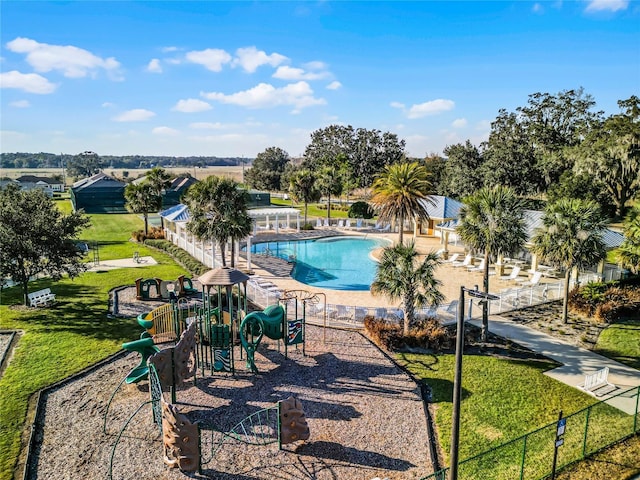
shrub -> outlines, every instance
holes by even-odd
[[[140,230],[132,232],[132,237],[136,242],[140,243],[144,243],[148,239],[164,239],[164,233],[162,227],[151,227],[146,235],[143,230]]]
[[[365,330],[371,339],[378,345],[387,350],[399,350],[407,347],[416,348],[422,348],[437,351],[450,347],[451,339],[450,335],[445,328],[441,326],[437,320],[433,319],[428,319],[419,321],[412,325],[408,336],[403,336],[403,328],[397,323],[387,321],[369,316],[364,319]]]
[[[352,204],[348,211],[348,218],[358,218],[371,219],[374,215],[374,211],[370,205],[366,202],[362,201],[359,201]]]
[[[301,230],[314,230],[314,226],[310,223],[306,223],[300,226]]]
[[[597,321],[608,323],[613,323],[621,318],[640,315],[640,290],[631,288],[610,287],[606,292],[602,301],[595,310],[595,317]]]
[[[180,264],[194,276],[200,276],[209,270],[209,267],[208,267],[192,257],[189,253],[180,248],[169,241],[165,240],[160,240],[148,239],[143,243],[148,246],[164,251],[170,255]]]
[[[632,287],[623,287],[617,282],[591,282],[581,287],[573,289],[570,293],[569,298],[569,305],[571,310],[586,316],[593,317],[599,322],[612,323],[623,317],[634,316],[640,315],[640,289]]]

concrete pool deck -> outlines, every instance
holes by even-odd
[[[383,296],[374,297],[369,291],[352,291],[317,288],[297,281],[289,275],[293,265],[281,259],[272,257],[264,258],[253,255],[251,269],[256,275],[272,282],[282,289],[293,290],[305,290],[316,293],[325,293],[328,303],[350,306],[375,307],[398,307],[399,302],[391,302]],[[440,290],[445,296],[445,304],[458,299],[461,286],[472,288],[476,285],[482,286],[482,272],[470,272],[465,268],[456,268],[444,262],[437,270],[436,276],[442,283]],[[384,233],[350,230],[314,230],[314,231],[295,233],[261,233],[254,237],[253,243],[276,241],[300,240],[335,235],[355,235],[382,238],[397,242],[398,235],[394,233]],[[420,254],[425,255],[430,252],[435,252],[443,248],[440,237],[430,236],[418,236],[416,240],[416,248]],[[491,276],[489,282],[491,292],[496,293],[508,288],[517,286],[514,282],[501,280],[495,276]],[[464,253],[464,246],[449,244],[448,249],[450,254],[459,253],[461,258]],[[246,268],[246,262],[243,257],[239,263],[239,268]],[[543,278],[540,282],[557,281],[556,279]],[[405,240],[412,238],[411,234],[405,233]]]

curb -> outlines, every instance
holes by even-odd
[[[107,364],[124,356],[128,353],[125,349],[114,354],[68,377],[41,389],[36,394],[35,409],[33,422],[30,427],[30,431],[27,450],[22,478],[22,480],[30,480],[33,478],[32,465],[32,460],[35,456],[36,449],[39,447],[42,441],[42,430],[44,423],[44,411],[43,407],[47,396],[53,391],[87,375]]]

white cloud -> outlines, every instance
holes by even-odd
[[[628,7],[629,1],[627,0],[591,0],[587,6],[585,10],[588,12],[607,11],[615,12],[620,10],[624,10]]]
[[[332,90],[337,90],[341,88],[342,88],[342,84],[338,81],[334,81],[332,82],[326,86],[327,89]]]
[[[462,128],[466,127],[468,123],[466,119],[464,118],[460,118],[454,120],[451,125],[455,128]]]
[[[256,71],[259,66],[268,65],[275,67],[289,60],[286,56],[281,55],[277,53],[267,54],[263,51],[258,51],[255,46],[236,49],[236,58],[233,59],[232,66],[239,66],[248,73],[252,73]]]
[[[227,127],[223,124],[219,122],[195,122],[190,124],[189,123],[189,127],[193,129],[202,130],[217,130],[222,129]]]
[[[114,103],[110,102],[103,102],[101,106],[104,108],[112,108],[116,105]]]
[[[146,68],[147,71],[153,73],[162,73],[162,68],[159,59],[153,58],[149,63]]]
[[[157,127],[152,129],[152,134],[162,136],[175,136],[179,135],[180,132],[177,130],[169,127],[163,126],[159,127]]]
[[[313,92],[308,83],[301,81],[296,83],[287,85],[281,88],[277,88],[269,84],[261,83],[251,89],[227,95],[219,92],[200,93],[202,96],[210,100],[215,100],[227,104],[237,105],[249,108],[267,108],[279,106],[294,106],[296,112],[303,108],[316,105],[322,105],[326,103],[325,99],[313,97]]]
[[[160,50],[164,53],[174,52],[179,50],[179,48],[174,46],[166,46],[168,47],[164,47]]]
[[[286,66],[280,66],[273,75],[274,79],[275,78],[286,80],[318,80],[326,77],[330,74],[327,72],[307,72],[303,69]]]
[[[18,100],[20,101],[15,101],[10,103],[9,105],[16,108],[29,108],[31,105],[29,101],[27,100]]]
[[[232,58],[230,54],[223,50],[219,49],[206,49],[199,51],[191,51],[186,54],[186,59],[191,62],[202,65],[210,71],[218,72],[222,70],[223,65],[231,62]]]
[[[113,118],[114,121],[121,122],[137,122],[144,121],[148,120],[156,115],[154,112],[144,109],[135,109],[124,112]]]
[[[108,72],[113,79],[120,79],[119,70],[121,64],[112,57],[104,59],[86,50],[73,46],[50,45],[27,38],[19,37],[7,43],[7,48],[16,53],[25,53],[27,62],[38,72],[61,71],[66,78],[80,78],[95,74],[97,70],[102,69]]]
[[[197,99],[187,99],[185,100],[179,100],[172,110],[187,113],[201,112],[204,111],[211,110],[212,108],[210,104],[204,101]]]
[[[57,86],[41,75],[30,73],[32,74],[24,74],[14,70],[6,73],[0,73],[0,88],[10,88],[19,89],[29,93],[40,94],[48,94],[53,92],[56,90]]]
[[[303,66],[309,70],[327,70],[328,68],[327,64],[321,61],[312,61],[305,64]]]
[[[410,107],[407,113],[407,117],[413,119],[431,115],[436,115],[453,109],[455,105],[453,101],[445,99],[437,99],[419,104],[415,104]]]
[[[405,105],[402,103],[393,101],[393,102],[390,103],[390,106],[394,108],[403,109],[405,108]]]

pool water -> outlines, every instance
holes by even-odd
[[[375,249],[389,245],[388,240],[374,238],[356,237],[331,237],[311,240],[268,242],[252,244],[252,254],[266,254],[278,257],[296,263],[290,275],[297,281],[315,287],[339,290],[349,290],[364,291],[369,290],[377,269],[377,262],[371,258],[371,252]]]

